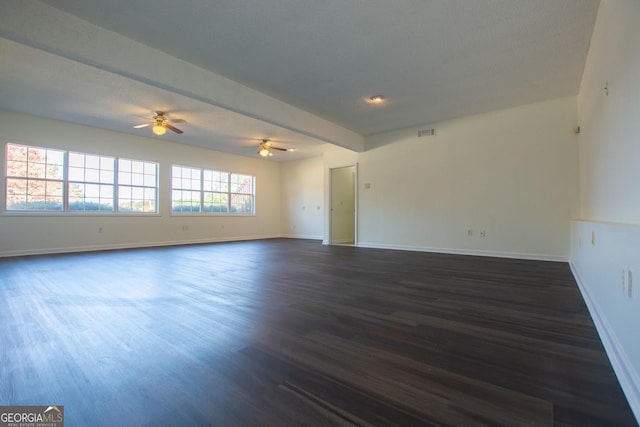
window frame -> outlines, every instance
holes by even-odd
[[[113,155],[90,153],[78,150],[44,146],[11,140],[6,140],[1,142],[0,150],[3,157],[3,164],[0,172],[3,179],[2,186],[0,190],[0,213],[4,216],[160,216],[160,164],[156,161],[132,159]],[[8,159],[10,145],[31,148],[56,151],[62,153],[63,159],[61,167],[62,171],[62,179],[57,181],[62,182],[62,210],[9,209],[8,202],[9,193],[8,188],[9,179],[22,178],[8,175],[9,164]],[[113,196],[111,200],[113,204],[113,210],[70,210],[69,205],[71,201],[71,185],[77,183],[84,184],[93,182],[74,180],[69,179],[70,164],[69,157],[70,153],[88,156],[113,159],[113,185]],[[154,171],[154,186],[148,186],[144,188],[151,188],[155,191],[154,211],[139,211],[123,210],[119,208],[120,200],[118,189],[121,185],[119,181],[119,173],[118,169],[120,160],[125,160],[153,165]]]
[[[171,165],[170,190],[171,196],[170,207],[170,215],[175,216],[256,216],[256,176],[251,174],[223,171],[205,168],[173,164]],[[174,168],[188,169],[201,171],[200,172],[199,199],[200,203],[198,211],[174,211],[174,195],[173,190],[179,191],[183,189],[174,187]],[[240,175],[251,178],[251,193],[246,193],[232,192],[232,177]],[[251,212],[232,212],[232,195],[249,196],[251,199]],[[208,180],[204,179],[207,172],[214,174],[225,174],[227,179],[225,192],[211,189],[206,189],[206,181],[212,184],[220,181]],[[207,208],[207,195],[218,194],[226,196],[226,211],[214,211]]]
[[[66,208],[65,212],[74,213],[116,213],[116,199],[115,195],[116,181],[116,158],[112,156],[107,156],[71,151],[66,152],[66,195],[65,200],[66,204]],[[111,187],[111,210],[101,209],[71,209],[71,205],[76,202],[72,200],[72,185],[85,185],[85,190],[83,197],[83,205],[87,204],[86,186],[91,185],[101,187],[106,185]],[[83,167],[72,165],[71,160],[72,155],[83,156]],[[87,157],[98,158],[98,168],[87,167]],[[81,170],[83,174],[83,180],[72,178],[72,168]],[[111,172],[111,182],[104,182],[102,176],[102,171]],[[102,169],[102,161],[106,159],[111,159],[111,169]],[[98,175],[97,179],[87,178],[87,171],[97,171]],[[97,198],[100,206],[102,198],[102,189],[100,189]],[[95,199],[96,197],[89,197],[89,199]]]
[[[172,214],[187,215],[197,215],[203,213],[203,193],[202,189],[203,183],[203,169],[179,165],[171,165],[171,183],[169,188],[170,194],[170,210]],[[181,196],[187,193],[191,193],[192,197],[185,201],[184,196],[179,201],[183,207],[187,202],[192,207],[188,210],[184,210],[174,211],[174,204],[178,202],[174,198],[174,192],[180,192]],[[198,193],[197,204],[194,204],[194,200],[193,193]],[[180,170],[180,176],[176,177],[174,174],[177,168]],[[198,172],[198,177],[196,181],[193,176],[193,172]],[[198,184],[197,188],[193,188],[194,181]],[[185,171],[189,171],[189,177],[185,176]],[[195,206],[199,209],[196,211],[192,210]],[[178,180],[181,185],[175,185]],[[188,186],[184,184],[189,183]]]
[[[159,195],[160,191],[159,180],[159,164],[156,162],[117,157],[116,160],[116,175],[115,196],[116,212],[120,214],[139,215],[151,215],[160,213],[159,204]],[[133,189],[141,189],[145,195],[148,189],[153,189],[155,194],[154,201],[154,211],[143,211],[123,210],[121,207],[121,200],[120,193],[121,187],[128,187],[133,195]],[[121,171],[121,161],[126,162],[130,162],[133,170],[133,163],[141,163],[143,169],[141,173],[132,170],[128,171]],[[149,174],[145,172],[147,165],[154,165],[154,177],[153,186],[147,185],[146,178]],[[120,173],[131,173],[131,182],[126,184],[120,182]],[[133,197],[126,199],[132,203],[136,200],[146,203],[147,199],[144,195],[142,199],[136,199]],[[135,184],[133,178],[138,175],[142,175],[142,184]]]
[[[4,212],[21,215],[28,214],[50,214],[57,215],[66,211],[67,190],[66,181],[66,177],[67,151],[54,148],[30,145],[14,142],[6,142],[3,146],[3,156],[4,160],[3,177],[3,194],[2,207]],[[28,191],[29,181],[35,181],[43,183],[46,187],[48,183],[55,183],[59,185],[61,193],[59,202],[61,209],[52,210],[50,209],[9,209],[8,201],[10,192],[9,191],[10,180],[19,180],[26,181],[25,203],[28,203]],[[16,175],[9,175],[9,145],[20,147],[24,147],[27,151],[25,165],[26,170],[24,176]],[[45,171],[45,177],[30,176],[29,169],[29,149],[44,150],[45,163],[37,162],[32,162],[35,164],[44,165]],[[62,164],[55,164],[61,168],[60,174],[61,178],[46,178],[47,173],[46,169],[49,165],[46,158],[49,151],[58,152],[62,157]],[[45,194],[41,196],[45,198],[46,205],[47,193],[45,188]]]

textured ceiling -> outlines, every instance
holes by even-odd
[[[276,151],[272,160],[287,161],[320,155],[324,143],[284,128],[277,126],[155,87],[10,41],[0,39],[0,57],[12,59],[0,62],[0,108],[117,131],[123,131],[142,136],[152,136],[151,127],[134,130],[133,126],[146,123],[155,112],[150,106],[167,113],[169,119],[187,119],[186,123],[174,124],[186,133],[179,136],[169,131],[163,138],[174,141],[246,156],[257,156],[257,149],[261,139],[266,137],[274,141],[277,146],[297,149],[292,153],[280,153]]]
[[[191,0],[187,2],[159,0],[43,0],[46,4],[106,29],[235,81],[363,135],[430,123],[558,97],[574,95],[578,92],[599,0],[262,0]],[[141,104],[125,91],[111,93],[114,102],[128,105]],[[373,106],[364,101],[377,93],[388,97],[383,105]],[[176,81],[189,76],[175,75]],[[164,96],[160,91],[148,96]],[[73,92],[67,102],[73,103]]]

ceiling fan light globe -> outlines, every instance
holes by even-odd
[[[155,125],[152,130],[157,135],[164,135],[166,132],[166,128],[160,125]]]
[[[259,153],[262,157],[266,157],[270,155],[269,149],[263,148],[261,149],[260,149]]]

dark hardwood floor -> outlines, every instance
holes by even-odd
[[[567,264],[545,262],[326,246],[314,241],[277,239],[273,240],[79,254],[0,259],[0,405],[64,405],[67,426],[324,426],[328,425],[475,426],[637,426],[621,391]]]

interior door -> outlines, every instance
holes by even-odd
[[[356,166],[347,166],[338,168],[331,169],[330,177],[331,183],[330,189],[331,193],[330,240],[330,244],[337,244],[354,245],[356,242]]]

